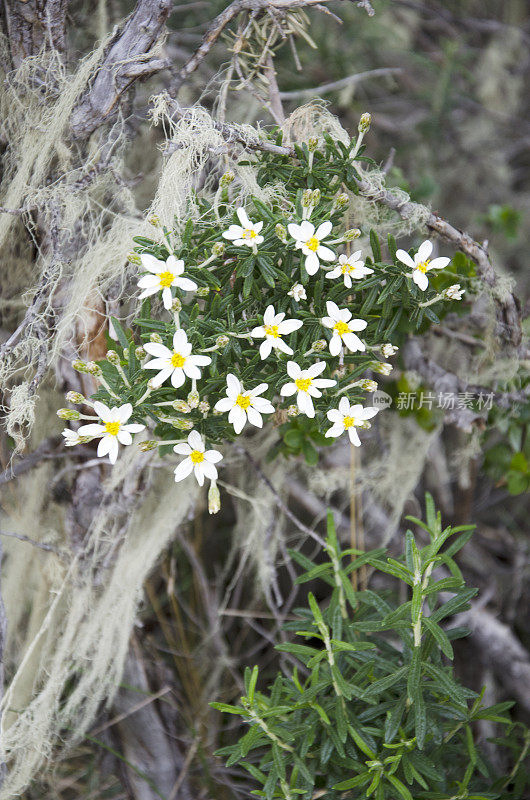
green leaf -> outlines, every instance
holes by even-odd
[[[365,773],[335,784],[332,788],[339,791],[346,790],[360,786],[365,785],[370,782],[372,777],[370,772],[365,772]]]
[[[386,781],[389,781],[405,800],[413,800],[413,796],[405,785],[394,775],[385,774]]]
[[[453,660],[454,654],[452,646],[445,632],[442,628],[437,625],[430,617],[423,617],[422,622],[436,641],[442,651],[449,659]]]
[[[378,237],[374,230],[370,230],[370,243],[373,255],[374,262],[380,263],[382,259],[381,249]]]

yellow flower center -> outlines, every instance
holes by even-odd
[[[172,367],[177,368],[181,368],[185,365],[186,358],[179,353],[175,352],[174,352],[171,358],[171,363]]]
[[[115,436],[117,435],[120,428],[121,423],[119,422],[107,422],[105,425],[105,431],[111,435]]]
[[[350,416],[346,416],[343,420],[344,428],[347,429],[355,425],[355,421],[354,417]]]
[[[271,336],[275,338],[280,338],[280,335],[278,331],[278,326],[276,325],[268,325],[264,328],[266,335]]]
[[[348,263],[341,264],[342,274],[349,274],[355,270],[355,267]]]
[[[242,238],[245,239],[253,239],[257,237],[257,235],[255,231],[251,229],[246,229],[243,231]]]
[[[339,336],[342,336],[350,331],[348,324],[342,321],[339,321],[333,326],[333,330],[335,330]]]
[[[236,401],[236,404],[244,410],[245,410],[250,406],[251,402],[251,397],[240,394],[239,394]]]
[[[320,245],[320,240],[313,236],[308,240],[305,242],[307,248],[314,252],[318,249]]]
[[[297,386],[298,390],[303,392],[307,392],[310,386],[311,386],[312,380],[311,378],[300,378],[295,380],[295,385]]]
[[[160,287],[167,288],[171,286],[175,276],[172,272],[167,271],[159,274],[160,283]]]
[[[194,464],[198,464],[204,461],[204,453],[200,451],[196,450],[193,450],[190,455],[191,460]]]
[[[416,265],[416,269],[425,274],[428,269],[428,266],[430,262],[430,260],[426,260],[426,261],[421,262]]]

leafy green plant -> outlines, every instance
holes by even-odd
[[[240,716],[250,729],[237,743],[222,748],[218,754],[228,756],[228,765],[240,763],[261,786],[252,793],[267,798],[303,798],[374,797],[378,800],[425,798],[429,800],[523,798],[528,781],[523,761],[530,741],[527,733],[523,733],[524,745],[519,744],[521,726],[512,724],[506,713],[512,704],[507,701],[485,709],[482,697],[456,681],[451,665],[454,641],[467,634],[462,627],[448,627],[448,619],[467,608],[477,590],[466,587],[454,557],[471,536],[474,526],[442,527],[441,516],[435,510],[431,496],[426,496],[426,522],[409,518],[426,532],[423,547],[410,529],[406,532],[404,554],[398,559],[386,557],[383,549],[366,552],[340,548],[331,512],[328,516],[325,562],[317,564],[294,550],[290,554],[304,570],[296,582],[324,581],[333,591],[324,609],[309,592],[307,607],[296,610],[297,619],[286,626],[297,638],[276,646],[296,664],[291,673],[280,672],[267,692],[258,690],[258,668],[245,670],[246,694],[237,705],[211,703],[219,711]],[[477,741],[476,721],[486,720],[504,727],[504,738],[497,743],[512,749],[514,766],[508,776],[497,776]],[[363,566],[387,574],[407,587],[408,600],[398,605],[389,593],[352,589],[351,573]]]

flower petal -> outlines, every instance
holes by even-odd
[[[193,468],[193,463],[190,458],[186,458],[175,468],[174,473],[174,477],[176,483],[186,478],[192,472]]]
[[[414,268],[416,265],[414,259],[406,251],[402,249],[397,249],[396,254],[397,258],[403,263],[409,267]]]

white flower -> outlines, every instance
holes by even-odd
[[[411,276],[413,280],[423,292],[428,288],[428,278],[426,273],[433,269],[441,269],[447,266],[451,259],[446,257],[441,257],[431,260],[429,258],[433,248],[432,241],[426,240],[421,244],[413,258],[405,251],[401,249],[397,250],[396,257],[403,263],[408,266],[413,270]]]
[[[381,348],[381,352],[384,357],[387,358],[391,357],[397,352],[399,348],[389,343],[385,343]]]
[[[256,223],[251,222],[244,208],[240,207],[235,211],[240,221],[241,225],[237,225],[233,224],[222,234],[224,238],[233,241],[234,245],[239,246],[246,245],[256,251],[258,245],[264,241],[264,237],[259,234],[263,226],[263,221]]]
[[[292,297],[296,302],[300,302],[300,300],[306,300],[307,298],[306,292],[304,287],[301,283],[296,283],[287,294]]]
[[[196,479],[199,485],[203,486],[205,477],[215,481],[218,477],[218,473],[215,464],[224,457],[217,450],[205,450],[205,444],[200,434],[196,430],[192,430],[188,437],[188,443],[180,443],[174,446],[174,452],[187,457],[174,469],[175,482],[179,482],[185,478],[193,471]]]
[[[450,286],[444,291],[444,295],[447,299],[454,300],[460,300],[465,292],[465,290],[461,289],[459,284],[455,284]]]
[[[287,362],[287,374],[294,380],[283,385],[281,391],[281,396],[291,396],[297,392],[297,404],[300,411],[312,419],[315,415],[315,412],[312,400],[313,397],[318,398],[322,396],[320,389],[336,385],[336,380],[316,378],[322,373],[326,366],[326,362],[317,362],[307,369],[303,371],[299,365],[292,361]]]
[[[124,446],[132,444],[132,434],[137,433],[145,429],[145,425],[136,423],[126,424],[133,411],[133,406],[129,403],[111,409],[99,401],[95,401],[93,408],[103,424],[93,423],[81,426],[78,430],[79,436],[101,437],[97,450],[97,456],[102,457],[108,454],[110,462],[115,464],[118,454],[118,442]]]
[[[288,228],[289,234],[296,240],[296,249],[301,249],[303,254],[306,256],[305,267],[308,275],[314,275],[318,270],[320,266],[320,260],[327,261],[332,261],[335,257],[335,253],[327,247],[322,245],[321,241],[329,235],[332,229],[332,225],[331,221],[325,221],[315,230],[315,226],[307,220],[303,220],[301,224],[289,223]]]
[[[343,343],[352,352],[361,351],[365,351],[365,345],[353,331],[363,331],[367,326],[367,322],[359,319],[352,319],[352,313],[347,309],[339,309],[337,305],[331,301],[327,301],[326,306],[329,316],[321,318],[322,324],[332,330],[333,334],[329,344],[330,353],[335,356],[339,354]]]
[[[293,350],[283,341],[282,336],[292,333],[303,325],[302,321],[291,319],[285,320],[285,313],[281,313],[275,314],[274,306],[270,305],[266,308],[263,318],[264,325],[254,328],[251,332],[251,336],[257,338],[264,338],[265,340],[260,346],[260,355],[262,360],[267,358],[270,354],[273,348],[278,349],[288,354],[293,354]]]
[[[192,379],[199,379],[201,375],[200,366],[205,366],[211,363],[211,357],[191,354],[192,346],[188,341],[186,332],[182,329],[177,329],[173,337],[173,351],[162,344],[149,342],[144,345],[145,351],[156,358],[143,365],[143,369],[150,369],[159,370],[158,374],[151,381],[154,388],[159,387],[170,375],[172,384],[176,389],[184,384],[186,376]]]
[[[348,288],[352,288],[352,279],[360,279],[374,272],[374,270],[365,266],[363,261],[360,258],[362,251],[358,250],[348,257],[343,254],[339,256],[339,265],[331,271],[327,273],[327,278],[333,279],[343,275],[344,281],[344,285]]]
[[[143,276],[138,282],[137,286],[143,290],[138,299],[142,299],[152,295],[162,290],[162,298],[165,309],[170,311],[173,299],[170,287],[174,286],[186,291],[192,291],[197,289],[197,284],[188,278],[180,277],[185,269],[184,260],[178,260],[171,254],[165,262],[149,254],[141,254],[140,257],[143,267],[152,274]]]
[[[62,432],[62,436],[65,438],[64,445],[68,447],[74,446],[78,445],[81,441],[81,437],[78,432],[68,429],[64,429]]]
[[[243,429],[247,421],[254,426],[261,428],[263,424],[261,413],[274,413],[274,407],[268,400],[258,396],[268,389],[268,384],[263,383],[251,390],[245,391],[241,383],[235,375],[228,373],[227,378],[227,397],[220,400],[215,404],[215,409],[220,412],[229,411],[228,421],[233,425],[235,433],[239,434]]]
[[[350,405],[348,398],[342,397],[339,403],[338,409],[332,409],[327,412],[327,417],[334,425],[326,432],[325,436],[335,438],[341,435],[347,429],[350,441],[356,447],[360,446],[361,442],[355,427],[369,427],[366,421],[372,418],[377,414],[379,409],[371,407],[365,408],[361,404]]]

